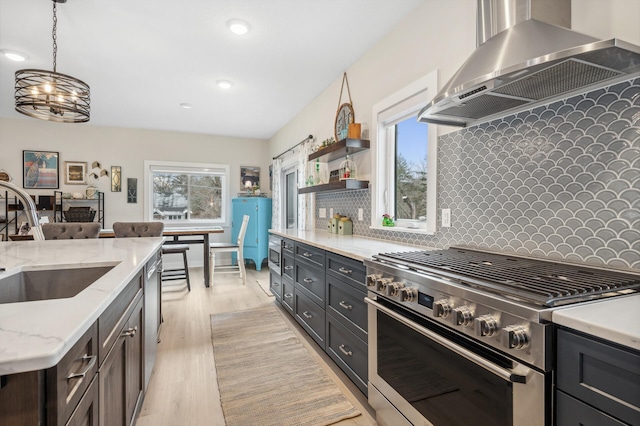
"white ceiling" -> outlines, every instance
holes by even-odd
[[[290,120],[388,32],[405,16],[425,0],[69,0],[58,4],[58,39],[57,71],[85,81],[91,88],[91,125],[167,130],[268,139]],[[0,0],[0,48],[20,51],[29,55],[28,61],[17,63],[0,56],[0,117],[26,117],[14,110],[14,72],[26,68],[52,70],[52,0]],[[243,19],[251,24],[251,32],[241,37],[230,32],[225,24],[229,19]],[[215,84],[218,79],[228,79],[236,84],[225,92]],[[193,109],[181,109],[180,103],[192,103]]]

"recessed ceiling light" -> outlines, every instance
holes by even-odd
[[[247,33],[250,29],[250,25],[246,22],[238,19],[235,19],[227,21],[227,25],[230,30],[235,34],[239,35],[243,35]]]
[[[192,108],[192,104],[188,103],[180,103],[180,106],[185,109],[190,109]]]
[[[223,89],[228,89],[232,87],[234,83],[228,80],[219,80],[216,82],[219,87]]]
[[[11,50],[0,50],[0,51],[4,56],[13,61],[20,62],[25,61],[28,57],[29,56],[23,53]]]

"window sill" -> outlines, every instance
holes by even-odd
[[[373,229],[383,231],[389,232],[394,231],[408,233],[420,234],[425,235],[435,235],[435,232],[422,228],[411,228],[399,226],[388,227],[379,225],[380,226],[370,226],[369,229]]]

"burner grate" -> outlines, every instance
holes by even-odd
[[[512,298],[532,302],[538,305],[550,307],[604,296],[608,293],[640,288],[640,276],[619,272],[545,261],[456,248],[445,250],[389,253],[382,254],[375,257],[385,260],[397,261],[418,271],[430,272],[434,270],[461,283]]]

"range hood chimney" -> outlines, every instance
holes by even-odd
[[[566,96],[604,86],[628,78],[633,74],[640,73],[640,47],[617,39],[601,40],[538,20],[542,19],[566,26],[570,23],[570,0],[478,0],[477,48],[468,59],[431,102],[418,115],[418,121],[431,123],[465,127]]]

